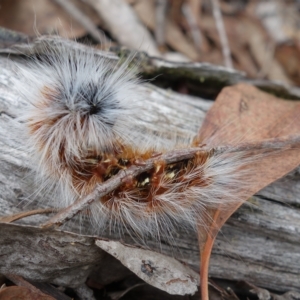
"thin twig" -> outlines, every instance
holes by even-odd
[[[171,21],[171,18],[167,18],[166,21],[165,35],[166,43],[172,47],[175,51],[180,52],[185,55],[192,60],[198,60],[199,58],[198,52],[194,45],[185,35],[180,29],[178,25],[173,21]],[[135,10],[139,17],[145,25],[149,28],[154,31],[156,26],[154,18],[149,18],[148,16],[155,13],[155,9],[152,1],[139,1],[139,4],[135,6]],[[177,5],[177,1],[174,1],[174,5],[171,6]]]
[[[165,37],[166,19],[167,1],[168,0],[156,0],[155,19],[156,19],[155,28],[155,35],[156,43],[157,43],[159,47],[163,47],[165,44]]]
[[[0,223],[10,223],[23,218],[39,214],[46,214],[53,213],[57,213],[59,210],[55,208],[49,208],[45,209],[37,209],[29,211],[17,213],[12,215],[6,216],[0,218]]]
[[[86,30],[97,42],[102,43],[106,42],[108,40],[106,36],[100,31],[88,17],[83,13],[72,3],[68,0],[53,0],[59,5],[68,13],[79,23],[83,26]]]
[[[219,4],[219,0],[211,0],[212,2],[213,13],[216,23],[216,25],[220,39],[222,47],[222,51],[224,59],[224,63],[226,67],[231,68],[233,68],[232,60],[231,58],[231,54],[227,37],[221,12]]]
[[[213,154],[218,155],[224,153],[242,152],[260,150],[269,150],[284,149],[289,148],[291,149],[300,146],[300,136],[294,136],[290,137],[280,138],[275,138],[264,140],[260,142],[252,142],[242,143],[236,146],[228,145],[217,147],[213,149]]]
[[[90,6],[97,12],[101,19],[105,24],[106,28],[113,37],[122,45],[131,48],[136,49],[147,52],[150,56],[160,56],[160,53],[153,38],[147,28],[141,23],[133,9],[126,1],[122,0],[80,0],[82,1]]]
[[[157,157],[146,160],[142,166],[134,165],[125,170],[121,170],[118,174],[105,182],[97,185],[93,192],[83,198],[79,199],[71,205],[63,209],[44,224],[42,224],[42,227],[49,227],[55,225],[60,226],[88,207],[92,203],[98,200],[122,185],[127,178],[134,178],[142,173],[150,170],[155,167],[155,164],[159,161],[163,161],[167,164],[175,163],[184,160],[193,158],[196,153],[200,153],[212,155],[220,155],[224,153],[229,153],[245,151],[264,150],[274,150],[279,149],[292,148],[300,145],[300,136],[295,137],[279,138],[275,138],[259,142],[254,142],[244,143],[237,146],[227,145],[229,146],[222,146],[214,148],[199,147],[184,149],[179,149],[168,152]]]
[[[211,150],[203,150],[203,148],[190,148],[188,149],[179,149],[171,151],[159,156],[145,161],[144,165],[140,166],[134,165],[125,170],[121,170],[118,174],[114,176],[110,179],[103,183],[96,186],[95,190],[84,198],[78,200],[71,205],[67,207],[53,217],[48,221],[41,226],[44,227],[49,227],[53,225],[61,226],[65,222],[69,220],[80,212],[87,208],[90,204],[111,192],[117,188],[123,183],[126,178],[134,178],[140,174],[144,172],[148,171],[154,168],[156,162],[161,160],[168,164],[178,162],[186,159],[190,159],[198,152],[202,152],[206,154]]]
[[[182,12],[188,24],[189,25],[193,40],[195,45],[198,50],[201,50],[202,46],[203,40],[199,25],[198,26],[198,21],[195,17],[191,8],[190,4],[186,3],[183,3],[182,8]]]

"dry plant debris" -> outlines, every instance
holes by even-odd
[[[177,60],[190,60],[191,64],[170,63],[156,58],[146,57],[148,65],[142,64],[141,69],[144,74],[170,74],[178,79],[171,87],[184,94],[193,93],[200,96],[203,90],[195,90],[197,80],[209,82],[209,72],[215,72],[219,84],[224,79],[219,75],[223,72],[230,79],[206,95],[218,94],[223,86],[240,82],[251,82],[275,93],[281,94],[283,88],[267,81],[256,81],[257,78],[262,79],[278,80],[287,85],[300,85],[300,79],[300,28],[300,9],[297,1],[213,1],[197,0],[165,1],[143,0],[91,1],[67,0],[61,7],[52,1],[43,0],[34,6],[34,13],[28,14],[33,11],[28,1],[22,0],[11,5],[10,1],[2,1],[0,12],[0,26],[11,28],[32,35],[36,32],[40,34],[57,33],[63,36],[79,38],[89,33],[95,41],[113,39],[118,44],[147,52],[153,56],[171,58]],[[198,134],[198,140],[210,147],[225,145],[237,146],[242,142],[258,143],[271,138],[279,139],[292,137],[300,133],[299,106],[298,102],[284,101],[260,91],[251,86],[242,84],[222,90],[207,116]],[[199,228],[199,245],[201,250],[202,300],[208,299],[208,294],[206,289],[210,254],[218,231],[234,211],[252,195],[298,166],[300,162],[298,149],[283,149],[269,155],[264,155],[254,163],[248,167],[252,169],[253,178],[244,178],[252,183],[242,196],[240,203],[233,207],[220,207],[210,211],[207,221],[208,228]],[[19,244],[30,245],[31,250],[39,246],[36,239],[31,240],[34,236],[40,240],[42,235],[46,233],[47,237],[40,258],[49,254],[61,241],[65,242],[69,237],[68,233],[16,225],[1,224],[1,231],[13,232],[8,239],[12,243],[14,251],[12,260],[20,261],[24,254],[20,251]],[[76,288],[79,296],[81,288],[82,295],[91,293],[82,285],[91,271],[91,262],[84,262],[77,252],[72,263],[77,262],[82,266],[84,271],[74,271],[69,257],[61,259],[67,264],[66,277],[71,276],[72,280],[51,275],[43,274],[45,281]],[[53,299],[28,286],[23,288],[20,280],[15,286],[5,287],[0,290],[0,299],[17,296],[27,299]],[[260,299],[294,299],[300,296],[295,292],[289,292],[283,295],[272,294],[267,290],[248,284],[248,289]],[[8,45],[14,47],[16,42],[15,54],[19,52],[18,41],[32,40],[22,35],[15,39],[10,35],[8,42],[4,39],[1,43],[2,51]],[[212,285],[224,299],[240,299],[235,293]],[[247,77],[241,73],[212,66],[194,64],[194,62],[209,62],[234,68],[246,73]],[[135,289],[143,288],[138,280],[136,284],[126,288],[118,297],[124,299]],[[299,98],[299,88],[285,88],[285,98]],[[140,270],[131,267],[128,258],[116,255],[119,260],[136,274],[140,275]],[[37,276],[16,269],[14,273],[29,278],[40,280]],[[145,275],[154,270],[151,262],[145,258]],[[94,254],[89,253],[92,262],[99,263],[98,252],[93,244]],[[88,239],[91,246],[94,242],[94,238],[74,235],[74,239]],[[105,245],[117,243],[110,241],[100,241],[109,254],[110,250]],[[1,265],[1,271],[9,276],[7,265]],[[170,263],[175,274],[178,262],[174,260],[174,264]],[[141,249],[132,248],[140,255],[146,256]],[[183,286],[184,293],[192,291],[187,286]],[[58,266],[49,261],[49,268]],[[23,243],[27,233],[29,241]],[[167,287],[159,286],[164,290],[170,292]],[[24,270],[28,267],[23,259]],[[16,219],[26,217],[19,214]],[[105,33],[98,31],[98,25]],[[121,250],[126,246],[118,244]],[[35,257],[28,253],[25,257]],[[40,265],[36,262],[38,273]],[[112,53],[112,59],[118,59]],[[67,247],[60,253],[65,253]]]
[[[109,42],[111,36],[123,46],[145,51],[152,55],[165,57],[181,61],[188,59],[192,61],[207,62],[223,65],[226,56],[226,66],[231,66],[231,61],[234,68],[243,71],[252,78],[262,78],[281,81],[287,84],[299,84],[299,64],[296,63],[299,57],[300,16],[298,1],[247,1],[243,0],[233,1],[185,0],[179,1],[131,0],[98,1],[66,0],[63,7],[53,1],[47,0],[40,1],[33,6],[29,0],[17,0],[12,6],[10,1],[6,0],[1,2],[0,17],[0,26],[23,32],[30,35],[56,33],[66,37],[80,38],[87,32],[97,40],[101,32],[96,32],[96,25],[106,33],[103,43]],[[154,34],[159,39],[155,44]]]

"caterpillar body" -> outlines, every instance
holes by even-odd
[[[46,54],[42,57],[34,57],[26,69],[21,69],[21,79],[17,82],[21,97],[25,98],[28,103],[28,108],[20,120],[26,124],[27,143],[33,159],[36,163],[41,185],[51,192],[56,206],[66,206],[87,195],[98,185],[131,166],[141,164],[147,159],[157,157],[157,161],[152,169],[134,178],[129,178],[118,188],[91,205],[89,212],[97,228],[104,228],[107,222],[112,226],[121,224],[141,237],[148,234],[158,237],[161,230],[171,236],[175,226],[198,226],[207,211],[223,203],[232,203],[238,201],[240,182],[243,166],[240,154],[221,153],[213,156],[210,152],[197,152],[192,158],[169,164],[160,159],[160,154],[174,148],[193,147],[189,139],[183,140],[172,134],[170,138],[161,133],[150,130],[140,121],[147,117],[147,109],[143,104],[143,100],[137,91],[137,87],[140,83],[128,66],[130,61],[117,65],[112,64],[109,59],[79,50],[71,51],[67,48],[53,49],[45,43]]]

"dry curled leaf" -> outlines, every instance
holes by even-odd
[[[299,134],[300,130],[300,121],[299,117],[300,109],[300,102],[283,100],[262,92],[251,86],[241,84],[234,87],[230,87],[226,88],[221,92],[216,101],[208,113],[200,130],[198,137],[199,141],[212,147],[219,145],[228,145],[235,146],[242,142],[247,142],[258,143],[266,139],[287,137]],[[214,241],[218,231],[236,209],[251,196],[272,182],[280,178],[300,164],[300,153],[299,149],[289,150],[284,149],[268,155],[257,156],[253,162],[245,167],[252,172],[247,172],[247,177],[243,178],[246,182],[251,182],[251,185],[240,195],[240,202],[230,207],[224,204],[214,210],[210,211],[207,220],[211,227],[208,231],[200,227],[198,232],[201,255],[201,282],[203,299],[208,299],[207,283],[209,260]]]
[[[104,250],[119,260],[139,277],[149,284],[169,293],[178,295],[193,294],[197,291],[197,286],[199,282],[199,277],[197,273],[173,258],[151,251],[123,245],[119,242],[113,241],[96,240],[96,244],[103,250]]]

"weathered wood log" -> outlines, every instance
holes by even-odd
[[[300,191],[299,174],[297,170],[263,190],[240,208],[232,217],[222,229],[216,241],[211,260],[210,273],[211,277],[235,280],[246,280],[256,285],[279,291],[300,290]],[[18,75],[16,71],[16,65],[25,62],[16,57],[7,58],[4,54],[0,59],[0,211],[2,216],[34,208],[48,207],[52,202],[47,195],[36,194],[38,188],[35,183],[33,170],[28,153],[24,147],[24,137],[20,135],[18,127],[23,125],[16,121],[15,117],[21,115],[23,109],[26,104],[15,89],[12,78]],[[144,95],[145,109],[149,109],[149,126],[160,126],[160,130],[169,131],[179,130],[180,134],[191,136],[196,133],[207,111],[211,105],[210,101],[165,90],[147,84],[141,86],[139,92]],[[188,263],[193,269],[199,269],[199,257],[197,240],[194,232],[184,232],[179,228],[172,245],[164,242],[163,233],[161,243],[154,241],[148,241],[148,246]],[[46,220],[46,216],[35,216],[18,221],[22,224],[39,225]],[[151,110],[160,110],[159,119],[151,118]],[[80,231],[72,225],[67,224],[65,228],[72,231]],[[117,236],[106,234],[107,238],[117,238]],[[0,271],[3,265],[5,261],[0,262]]]

